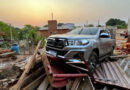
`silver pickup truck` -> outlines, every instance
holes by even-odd
[[[47,53],[47,55],[54,57],[67,59],[70,60],[80,60],[79,53],[83,53],[84,56],[89,65],[90,69],[94,70],[96,66],[99,61],[103,60],[103,57],[109,56],[113,54],[113,52],[115,45],[115,40],[111,38],[111,34],[110,34],[109,30],[104,29],[104,28],[93,27],[89,28],[91,27],[85,28],[85,27],[83,28],[78,28],[69,32],[70,33],[62,34],[52,35],[48,38],[46,47]]]

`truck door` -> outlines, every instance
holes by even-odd
[[[105,31],[108,36],[107,38],[106,36],[106,39],[107,43],[106,41],[107,46],[106,44],[107,49],[106,50],[106,54],[110,53],[113,47],[112,46],[112,42],[113,44],[110,33],[108,30],[105,30]]]
[[[110,40],[108,33],[106,33],[106,30],[101,30],[99,36],[99,42],[100,52],[100,56],[103,56],[107,54],[110,47],[109,46],[109,41],[110,43],[109,39]]]

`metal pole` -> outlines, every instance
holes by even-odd
[[[53,12],[51,13],[52,19],[53,21]]]

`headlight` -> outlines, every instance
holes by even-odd
[[[85,45],[89,43],[90,42],[86,39],[80,39],[78,40],[68,40],[68,45],[71,46],[76,46]]]

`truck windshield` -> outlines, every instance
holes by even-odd
[[[91,35],[96,35],[98,31],[98,28],[77,28],[79,29],[75,29],[67,33],[70,34],[78,34]]]

